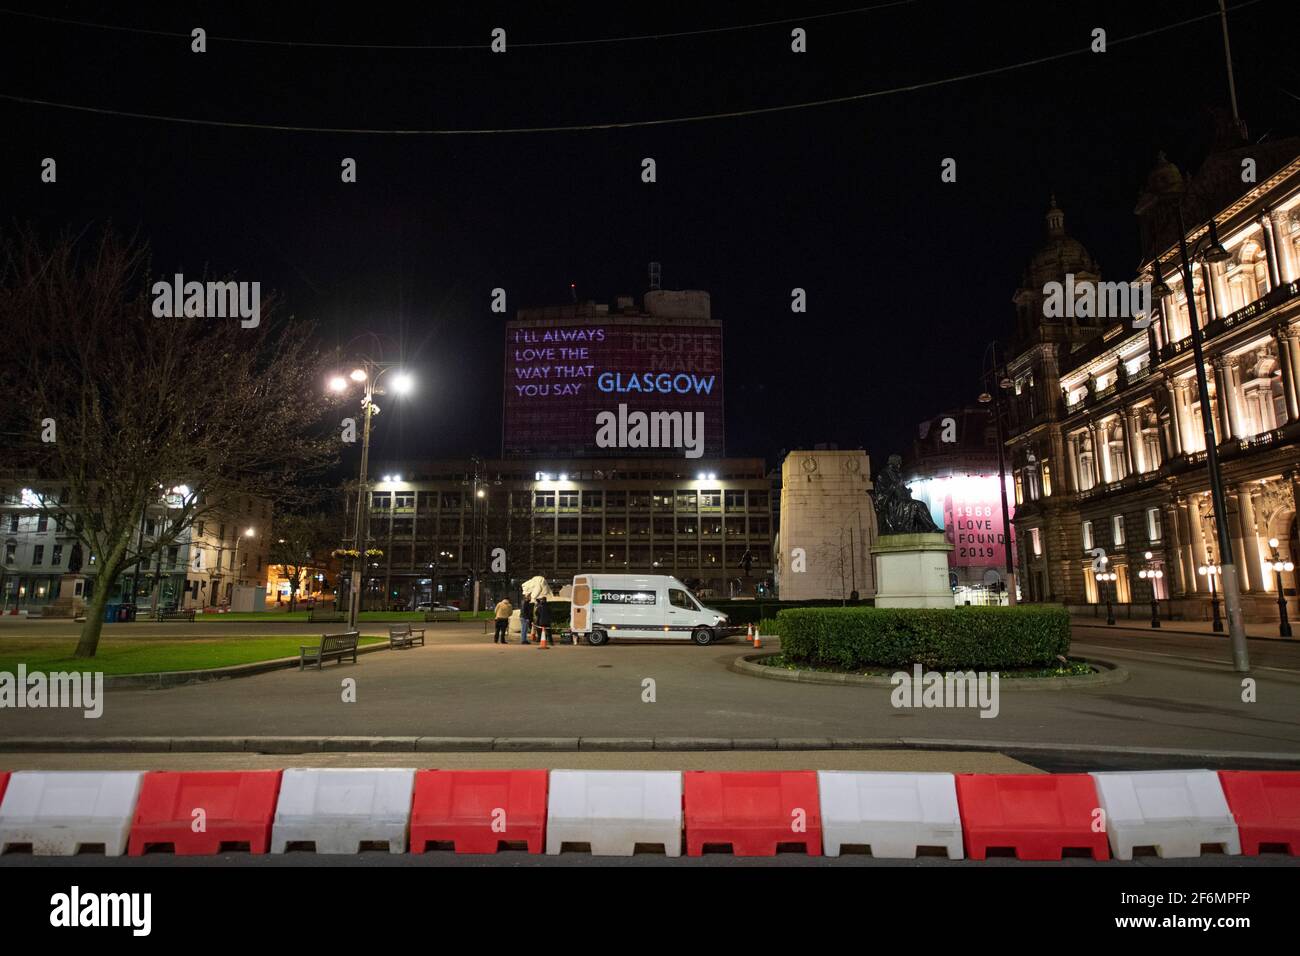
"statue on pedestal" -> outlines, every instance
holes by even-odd
[[[901,475],[901,457],[897,454],[889,456],[886,467],[877,476],[872,494],[880,535],[898,534],[939,533],[939,529],[933,520],[927,505],[913,498]]]

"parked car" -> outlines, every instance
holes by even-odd
[[[456,612],[460,610],[456,607],[451,605],[438,603],[438,605],[427,601],[418,603],[415,608],[417,611],[432,612]]]

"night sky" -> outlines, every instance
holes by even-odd
[[[435,129],[538,127],[651,120],[801,103],[923,83],[1083,49],[1103,26],[1111,48],[917,91],[763,115],[627,129],[452,136],[352,134],[205,127],[0,100],[0,217],[51,231],[106,220],[151,242],[156,273],[229,274],[279,291],[287,311],[316,320],[325,347],[380,332],[420,378],[418,397],[403,407],[390,398],[377,425],[375,455],[388,459],[498,453],[505,318],[488,311],[491,289],[505,287],[510,308],[568,302],[571,281],[582,299],[644,293],[648,261],[662,262],[664,288],[708,290],[724,326],[729,454],[776,457],[782,449],[829,441],[882,456],[910,444],[917,422],[977,395],[983,346],[1013,329],[1012,293],[1043,234],[1043,215],[1054,190],[1070,232],[1085,243],[1109,279],[1132,279],[1139,259],[1134,202],[1158,148],[1193,169],[1209,146],[1209,109],[1228,105],[1218,17],[1125,43],[1117,40],[1217,10],[1216,1],[994,4],[921,0],[853,15],[655,40],[531,47],[522,44],[712,29],[853,8],[854,2],[576,5],[425,5],[25,3],[1,0],[10,9],[184,36],[113,31],[0,14],[0,94],[110,110],[242,123],[338,128]],[[1229,14],[1239,100],[1253,140],[1292,134],[1300,123],[1300,73],[1286,54],[1297,24],[1292,0],[1256,0]],[[375,50],[224,42],[221,36],[320,43],[477,45],[472,49]],[[791,288],[807,289],[809,313],[790,315]],[[807,28],[809,53],[790,53],[790,29]],[[58,159],[58,184],[38,181],[44,156]],[[640,163],[648,155],[658,162],[658,183],[641,183]],[[488,53],[489,32],[506,28],[508,53]],[[192,27],[208,30],[208,53],[189,52]],[[340,183],[341,158],[358,160],[358,183]],[[942,158],[957,159],[957,183],[940,182]]]

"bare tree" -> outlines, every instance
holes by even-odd
[[[289,611],[295,611],[297,596],[313,571],[326,567],[336,536],[335,522],[327,515],[317,514],[287,514],[277,517],[274,526],[274,536],[271,548],[271,563],[280,565],[289,583],[290,592]]]
[[[260,325],[244,329],[239,318],[154,317],[149,250],[107,229],[99,236],[67,235],[47,243],[26,232],[5,239],[0,249],[0,326],[6,330],[8,360],[0,371],[6,431],[16,437],[16,469],[39,495],[41,511],[59,517],[94,559],[98,575],[75,656],[95,656],[108,594],[127,568],[146,565],[157,550],[179,542],[195,521],[239,514],[238,501],[248,495],[283,500],[287,490],[328,464],[337,441],[320,422],[328,403],[320,394],[325,367],[310,340],[310,327],[291,318],[278,320],[270,303],[262,302]],[[158,533],[147,542],[137,532],[144,515],[159,515]]]

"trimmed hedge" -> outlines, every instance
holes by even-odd
[[[842,607],[842,602],[837,599],[820,599],[800,601],[781,601],[773,599],[745,600],[713,599],[699,598],[700,603],[704,606],[728,615],[730,624],[746,625],[777,617],[778,612],[784,609],[811,607]],[[849,607],[869,606],[871,602],[867,600],[857,602],[847,602]]]
[[[918,662],[928,669],[999,669],[1052,664],[1069,650],[1071,622],[1066,608],[1054,605],[1021,605],[1013,607],[964,607],[949,609],[857,608],[808,608],[784,610],[777,616],[782,651],[788,661],[853,670],[871,666],[908,667]]]

